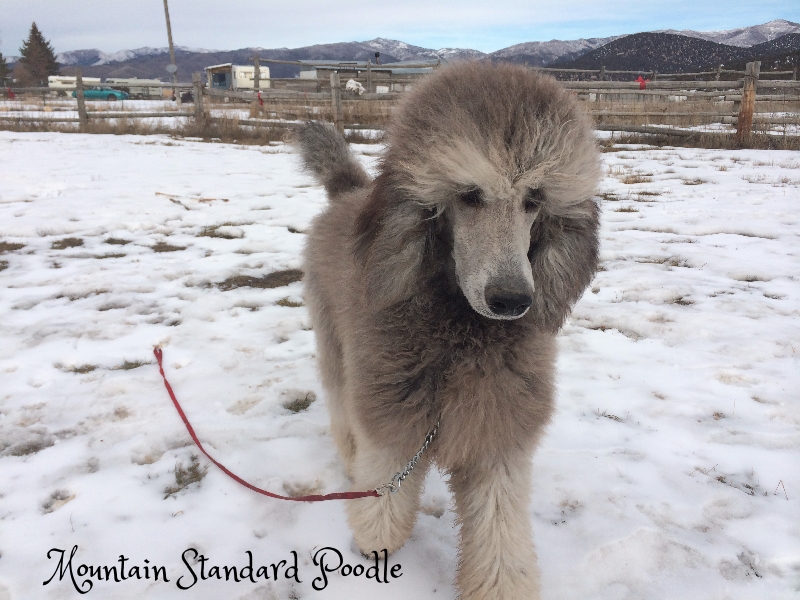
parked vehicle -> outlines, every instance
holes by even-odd
[[[163,82],[155,79],[121,78],[114,78],[110,77],[105,80],[106,85],[112,85],[130,94],[131,98],[153,98],[162,99],[167,91],[159,85]]]
[[[130,95],[126,92],[109,88],[96,87],[94,88],[89,88],[84,90],[84,97],[87,99],[99,99],[112,101],[129,99]],[[73,91],[72,96],[73,98],[77,97],[77,91]]]

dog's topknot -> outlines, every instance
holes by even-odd
[[[504,64],[493,65],[482,63],[461,63],[441,68],[439,72],[419,83],[404,99],[387,133],[387,155],[382,169],[397,187],[402,188],[420,203],[439,207],[454,197],[454,189],[474,184],[476,178],[489,180],[501,177],[510,181],[545,185],[550,201],[545,209],[552,214],[571,217],[577,206],[593,194],[599,175],[598,154],[589,119],[571,94],[550,77],[519,66]]]

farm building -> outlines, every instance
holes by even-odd
[[[213,89],[230,90],[250,90],[254,89],[255,67],[252,65],[234,65],[230,63],[206,67],[208,86]],[[270,88],[270,74],[269,67],[261,66],[259,69],[259,89]]]
[[[405,67],[400,63],[392,63],[383,65],[371,64],[369,69],[373,75],[381,79],[383,85],[377,85],[375,89],[378,93],[385,93],[391,91],[404,91],[410,87],[407,78],[432,73],[437,63],[432,62],[430,67],[423,67],[411,68]],[[362,61],[344,62],[339,63],[340,66],[331,66],[330,61],[309,61],[300,61],[306,64],[300,67],[300,79],[327,79],[334,72],[338,72],[343,79],[365,77],[367,72],[367,63]],[[403,83],[399,82],[383,81],[386,77],[390,78],[405,79]]]

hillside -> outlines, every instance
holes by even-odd
[[[665,73],[693,72],[712,69],[722,64],[727,68],[743,69],[745,63],[752,60],[770,61],[765,58],[770,56],[776,64],[782,64],[786,68],[786,55],[800,51],[800,34],[793,33],[750,47],[738,47],[681,35],[651,32],[625,36],[570,61],[559,61],[552,66],[567,68],[600,69],[603,65],[607,70],[654,70]]]
[[[630,35],[619,39],[570,61],[560,61],[552,65],[565,68],[599,69],[603,66],[609,70],[654,70],[662,72],[689,72],[696,71],[710,64],[716,65],[723,64],[742,59],[749,55],[749,49],[735,47],[681,35],[649,32]]]
[[[753,54],[746,59],[735,61],[726,66],[730,68],[742,70],[750,60],[761,60],[761,71],[780,70],[791,70],[796,66],[800,66],[800,33],[793,33],[769,42],[757,45],[749,49]]]

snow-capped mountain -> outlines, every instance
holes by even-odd
[[[96,49],[90,49],[71,51],[61,53],[56,56],[57,61],[62,65],[71,66],[97,66],[125,61],[153,55],[167,54],[169,51],[168,47],[156,48],[146,47],[130,50],[123,50],[116,52],[106,53]],[[191,48],[183,46],[176,46],[176,51],[196,53],[207,53],[218,52],[213,50]]]
[[[545,42],[527,42],[518,44],[493,52],[489,56],[494,59],[510,60],[514,62],[521,62],[534,66],[545,66],[559,59],[571,59],[602,46],[622,36],[613,36],[605,38],[595,38],[572,40],[552,40]]]
[[[413,45],[397,40],[382,38],[374,39],[359,43],[384,54],[394,57],[400,61],[429,60],[457,60],[481,58],[487,55],[479,50],[455,48],[444,48],[436,50]]]
[[[749,27],[718,31],[704,32],[689,30],[660,30],[655,33],[669,33],[698,38],[734,46],[747,47],[770,41],[790,33],[800,33],[800,23],[779,19],[759,25]]]

